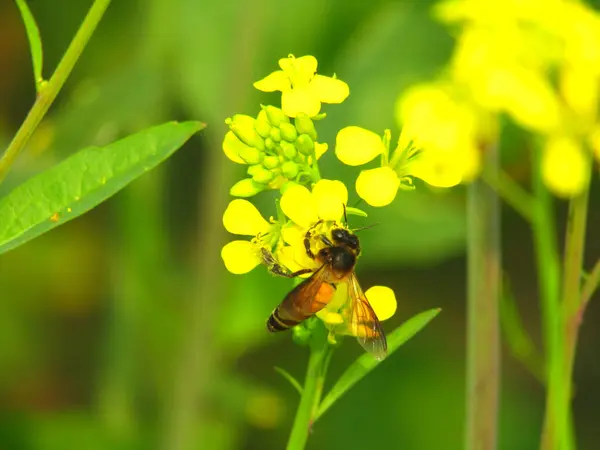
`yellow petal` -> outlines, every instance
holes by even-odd
[[[292,77],[299,77],[308,80],[316,73],[318,63],[316,58],[310,55],[306,55],[298,58],[291,56],[287,58],[283,58],[279,60],[279,65],[283,71],[287,73]]]
[[[391,203],[395,197],[400,184],[400,181],[396,173],[389,167],[382,167],[374,169],[362,171],[356,181],[356,190],[359,196],[372,206],[377,207],[385,206]]]
[[[317,160],[319,160],[324,153],[328,150],[328,145],[327,143],[323,143],[315,142],[315,152]]]
[[[240,235],[256,236],[269,230],[270,225],[261,215],[255,206],[249,201],[241,199],[236,199],[230,202],[223,216],[223,223],[228,232]]]
[[[410,165],[410,174],[424,181],[433,186],[446,188],[458,185],[463,179],[463,169],[469,161],[461,161],[456,152],[449,152],[429,150],[425,150],[422,155],[419,155],[417,160]]]
[[[290,117],[295,117],[299,114],[303,113],[310,117],[316,116],[320,112],[321,103],[318,98],[309,87],[299,87],[282,93],[282,109],[285,114]]]
[[[328,180],[322,179],[315,184],[313,188],[312,194],[317,207],[319,217],[324,220],[329,221],[339,221],[343,215],[344,207],[347,203],[348,199],[348,192],[346,187],[342,182],[335,180]]]
[[[336,155],[341,162],[347,165],[356,166],[365,164],[384,152],[385,148],[380,136],[373,132],[357,126],[348,126],[339,131],[336,138],[336,146],[335,151]]]
[[[273,72],[266,77],[254,83],[253,86],[257,89],[264,92],[286,91],[291,89],[291,85],[290,80],[287,74],[283,70]]]
[[[542,173],[545,184],[557,195],[563,197],[572,197],[578,195],[584,187],[588,179],[590,170],[589,161],[579,143],[570,138],[562,137],[550,139],[545,146],[542,163]]]
[[[295,184],[285,190],[281,198],[280,205],[285,215],[301,227],[308,228],[318,221],[318,210],[311,193],[306,187]]]
[[[315,75],[311,83],[311,87],[314,91],[321,102],[332,104],[338,104],[343,102],[349,95],[349,88],[347,84],[341,80],[320,75]]]
[[[340,313],[335,312],[331,312],[326,308],[316,313],[317,317],[323,321],[327,325],[333,326],[343,324],[344,320]]]
[[[277,257],[279,262],[285,267],[291,271],[297,271],[303,269],[309,268],[313,268],[315,264],[304,252],[304,256],[299,259],[297,256],[297,248],[290,246],[284,246],[278,250]],[[308,278],[313,274],[310,273],[299,276],[303,278]]]
[[[577,68],[565,68],[561,74],[560,85],[562,95],[565,101],[573,111],[577,114],[579,119],[589,123],[593,123],[595,119],[597,111],[599,99],[598,81],[596,75],[588,70]]]
[[[386,320],[393,316],[397,308],[397,301],[393,290],[384,286],[373,286],[366,291],[365,294],[371,306],[375,312],[379,320],[382,321]]]
[[[228,158],[234,162],[241,164],[247,164],[239,155],[240,151],[249,147],[238,139],[232,131],[228,131],[225,136],[222,146],[225,154]]]
[[[231,241],[223,247],[221,252],[221,256],[228,271],[235,274],[243,274],[249,272],[262,262],[259,253],[259,248],[254,244],[249,241]]]

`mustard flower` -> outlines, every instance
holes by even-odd
[[[559,196],[568,198],[580,194],[589,179],[590,171],[589,157],[585,154],[586,150],[579,145],[578,141],[572,138],[563,136],[553,137],[547,141],[543,150],[542,167],[542,173],[544,182],[553,192]]]
[[[421,150],[415,146],[413,141],[409,140],[403,132],[392,155],[388,154],[391,134],[387,129],[382,138],[372,131],[355,126],[350,126],[340,130],[337,136],[335,152],[337,157],[345,164],[354,166],[366,164],[378,156],[381,156],[381,167],[361,171],[356,181],[356,190],[359,196],[372,206],[377,207],[385,206],[391,203],[395,198],[399,189],[413,190],[412,177],[418,177],[433,186],[442,187],[449,187],[457,184],[461,181],[461,177],[451,157],[427,148]]]
[[[309,117],[317,116],[321,108],[321,103],[337,104],[342,102],[349,96],[349,88],[347,84],[339,79],[316,74],[318,61],[314,56],[308,55],[296,58],[292,54],[279,60],[279,65],[281,69],[254,83],[254,87],[264,92],[282,91],[282,111],[289,117],[296,117],[300,114],[305,114]]]

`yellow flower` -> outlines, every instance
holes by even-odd
[[[580,146],[578,142],[568,137],[553,137],[548,140],[544,149],[542,164],[542,173],[544,182],[553,192],[562,197],[572,197],[578,195],[583,189],[590,175],[590,158],[585,154],[585,150]]]
[[[259,235],[268,233],[273,226],[263,218],[260,213],[253,204],[246,200],[241,199],[237,199],[230,202],[223,216],[223,223],[226,229],[231,233],[239,235],[254,236],[253,241],[239,240],[230,242],[224,246],[221,252],[221,256],[227,269],[234,274],[243,274],[249,272],[261,263],[261,249],[264,245],[259,238]]]
[[[341,80],[316,74],[317,66],[317,61],[315,57],[308,55],[297,58],[291,55],[278,61],[281,69],[254,83],[254,87],[265,92],[282,91],[282,108],[285,114],[290,117],[295,117],[302,112],[311,118],[320,113],[321,103],[337,104],[343,102],[349,94],[349,86]]]
[[[356,190],[359,196],[372,206],[379,207],[389,205],[395,198],[399,188],[412,189],[412,177],[420,178],[432,186],[443,187],[449,187],[459,184],[466,171],[467,164],[463,159],[467,149],[463,148],[455,152],[443,151],[432,146],[432,148],[417,149],[414,144],[414,139],[407,137],[407,131],[403,130],[393,155],[389,159],[389,147],[390,133],[387,129],[383,138],[371,131],[356,126],[352,126],[341,129],[336,138],[336,156],[344,163],[350,165],[359,165],[367,163],[377,156],[382,154],[382,162],[380,167],[361,171],[356,181]],[[477,160],[477,155],[471,156],[469,160]]]
[[[343,214],[343,209],[347,202],[348,198],[348,193],[345,185],[341,181],[321,179],[314,186],[312,192],[303,186],[295,184],[286,189],[282,196],[280,204],[284,214],[294,222],[304,228],[309,228],[320,219],[327,221],[339,221]]]

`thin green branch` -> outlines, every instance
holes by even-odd
[[[522,187],[507,174],[503,170],[493,171],[484,167],[483,171],[481,175],[484,181],[497,191],[504,201],[516,211],[525,219],[531,223],[534,219],[533,215],[535,199]]]
[[[600,285],[600,258],[595,264],[592,270],[589,274],[584,284],[582,289],[581,302],[581,308],[584,309],[587,305],[591,299],[596,290]]]
[[[66,81],[86,45],[96,28],[111,0],[95,0],[93,4],[51,78],[39,93],[33,106],[0,160],[0,183],[3,181],[17,157],[25,146],[50,107]]]
[[[475,181],[468,187],[468,204],[467,213],[469,230],[467,246],[468,250],[467,347],[467,385],[466,450],[492,449],[497,447],[497,429],[500,377],[499,306],[501,277],[500,226],[500,207],[497,193],[482,181]],[[497,144],[487,148],[484,164],[489,172],[496,177],[499,169]]]
[[[46,83],[42,76],[43,62],[43,54],[41,40],[39,30],[35,20],[25,0],[15,0],[23,19],[30,47],[35,85],[36,85],[36,91],[40,92]]]

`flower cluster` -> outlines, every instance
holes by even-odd
[[[577,195],[589,179],[592,149],[600,161],[600,124],[598,120],[598,103],[600,84],[600,15],[580,2],[565,0],[510,0],[503,2],[489,2],[485,0],[448,0],[437,6],[436,13],[441,21],[458,27],[457,46],[447,71],[442,78],[434,82],[416,86],[401,97],[397,107],[397,121],[410,130],[412,139],[453,164],[464,180],[472,179],[479,171],[479,152],[486,144],[496,141],[500,115],[505,114],[521,127],[535,135],[543,153],[542,172],[546,185],[558,195],[566,197]]]
[[[326,245],[319,236],[331,237],[332,230],[349,226],[344,221],[346,213],[366,215],[363,211],[348,207],[348,190],[341,181],[322,179],[317,162],[328,148],[327,144],[319,143],[315,123],[326,116],[320,112],[322,103],[341,103],[349,94],[349,87],[341,80],[316,74],[317,62],[313,56],[290,57],[279,60],[280,69],[254,84],[257,89],[269,92],[282,91],[282,107],[263,106],[256,117],[238,114],[226,120],[229,130],[224,137],[223,148],[225,155],[235,163],[247,165],[247,176],[235,184],[230,191],[231,196],[240,197],[230,202],[223,216],[224,227],[232,234],[251,237],[246,240],[234,240],[223,247],[221,255],[227,269],[234,274],[244,274],[263,264],[288,274],[301,270],[308,272],[300,276],[311,276],[309,271],[318,269],[316,262],[309,257],[304,241],[310,229],[315,235],[310,244],[315,253]],[[370,304],[381,321],[392,316],[396,309],[396,300],[392,290],[382,286],[374,286],[366,291]],[[330,328],[332,334],[352,334],[339,312],[345,305],[346,296],[336,294],[335,299],[316,315]],[[275,214],[267,220],[247,198],[266,190],[279,190],[281,197],[275,202]],[[398,171],[401,180],[408,185],[405,175]],[[403,158],[412,162],[414,155],[407,155]],[[370,153],[370,148],[363,148],[363,152]]]

